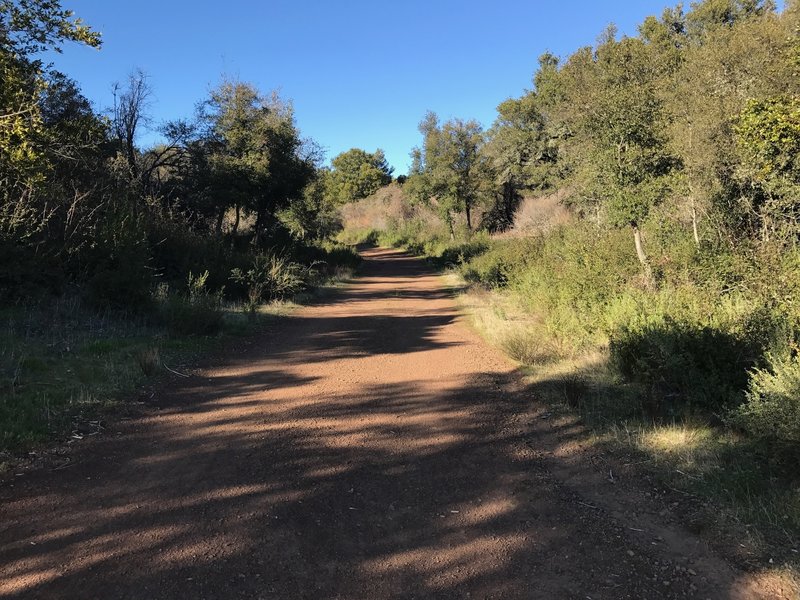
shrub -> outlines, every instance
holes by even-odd
[[[325,272],[330,275],[336,272],[337,268],[343,267],[349,269],[354,270],[360,265],[362,258],[354,247],[341,243],[326,241],[318,241],[310,244],[298,245],[292,248],[292,258],[298,262],[308,265],[314,265],[314,272]]]
[[[654,416],[676,416],[686,412],[714,412],[728,405],[740,403],[747,383],[747,370],[752,367],[758,358],[748,341],[712,327],[680,322],[668,318],[661,324],[653,324],[638,328],[623,328],[613,334],[610,340],[610,354],[612,366],[628,381],[641,385],[645,390],[648,411]]]
[[[218,332],[221,328],[223,323],[222,298],[222,291],[211,292],[207,289],[208,271],[196,277],[190,273],[188,277],[187,293],[183,295],[165,293],[163,303],[163,314],[165,322],[170,329],[179,334],[190,335],[211,335]]]
[[[295,294],[303,290],[312,276],[314,265],[307,267],[299,263],[290,261],[287,257],[268,254],[257,255],[251,267],[246,271],[238,268],[231,271],[231,279],[247,287],[248,307],[252,310],[260,303],[284,298]]]
[[[435,259],[444,266],[453,266],[463,264],[482,254],[488,250],[490,246],[490,240],[486,234],[476,234],[467,241],[455,243],[449,243],[441,245],[432,252],[426,250],[425,254],[431,255]]]
[[[556,354],[546,341],[532,330],[521,327],[518,329],[506,332],[499,339],[499,345],[510,357],[525,365],[534,366],[550,362],[554,360]]]
[[[746,402],[732,411],[731,422],[756,438],[776,442],[796,445],[800,444],[800,355],[789,358],[781,359],[772,358],[768,369],[756,369],[752,371],[746,395]]]
[[[351,246],[364,245],[372,246],[378,244],[379,232],[374,229],[368,228],[356,228],[352,229],[345,229],[337,235],[336,239],[343,244]]]
[[[149,247],[142,224],[131,217],[109,221],[98,233],[91,250],[85,255],[83,269],[90,273],[88,284],[89,299],[96,305],[118,308],[139,309],[145,308],[150,304],[153,281],[153,272]]]
[[[232,269],[246,267],[251,261],[251,250],[246,247],[239,249],[235,247],[238,240],[209,235],[196,231],[176,217],[162,215],[157,218],[153,217],[148,225],[148,237],[153,258],[153,267],[161,280],[173,286],[183,286],[187,272],[198,273],[208,272],[205,289],[213,291],[223,290],[227,298],[236,299],[244,297],[246,291],[228,279]]]
[[[135,356],[136,361],[142,373],[147,376],[151,376],[157,371],[161,364],[160,354],[158,347],[147,347],[149,348],[140,349]]]
[[[478,283],[490,288],[496,288],[505,287],[513,275],[523,271],[528,265],[529,259],[535,257],[540,245],[541,237],[528,238],[530,239],[503,240],[492,242],[484,253],[473,256],[469,261],[462,265],[461,272],[467,281]]]

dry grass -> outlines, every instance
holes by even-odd
[[[161,365],[160,353],[157,346],[153,346],[142,349],[136,353],[136,361],[140,368],[140,369],[145,376],[152,376],[158,371]]]
[[[395,182],[380,189],[374,194],[362,200],[344,205],[340,209],[344,231],[386,231],[394,225],[415,220],[425,222],[430,231],[445,228],[445,224],[435,209],[435,200],[428,206],[414,204],[407,199],[401,186]],[[455,220],[456,229],[465,227],[464,215],[456,215]],[[476,220],[478,215],[473,215]]]
[[[537,233],[545,232],[557,226],[568,222],[573,218],[569,210],[563,203],[569,192],[565,189],[560,189],[554,193],[541,196],[530,196],[523,198],[515,214],[513,227],[501,237],[522,237]]]
[[[671,424],[640,424],[636,426],[625,424],[615,425],[609,428],[609,432],[617,443],[648,455],[651,461],[658,465],[684,477],[693,478],[712,471],[720,467],[721,444],[720,431],[702,423],[675,423]]]
[[[500,293],[474,288],[460,295],[460,304],[468,312],[472,325],[493,344],[503,349],[506,354],[524,366],[541,367],[556,362],[565,357],[565,350],[561,344],[546,332],[541,320],[526,313],[517,306],[511,298]],[[456,287],[459,276],[452,274],[452,285]]]
[[[344,205],[341,209],[344,228],[355,230],[386,230],[391,220],[400,221],[410,220],[415,217],[422,209],[418,207],[413,207],[406,199],[401,187],[397,183],[393,183],[380,189],[374,194],[362,200]]]

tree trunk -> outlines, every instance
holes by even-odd
[[[509,228],[513,225],[517,202],[517,192],[516,187],[512,182],[507,182],[504,187],[504,208],[506,223],[506,227]]]
[[[632,226],[636,251],[638,259],[642,266],[647,285],[652,287],[654,285],[654,281],[651,267],[643,246],[641,232],[636,223],[631,223]]]
[[[268,213],[266,207],[258,207],[256,214],[256,220],[254,228],[254,236],[253,241],[256,246],[260,245],[267,225]]]
[[[256,221],[254,227],[254,231],[253,244],[258,246],[260,242],[261,234],[263,227],[263,212],[261,208],[258,208],[256,215]]]
[[[447,222],[449,229],[451,242],[452,241],[456,240],[455,239],[453,220],[452,214],[448,212],[447,218]]]
[[[222,227],[226,208],[222,207],[219,212],[217,217],[216,228],[216,234],[219,236],[222,232]]]
[[[700,245],[700,239],[698,230],[697,213],[696,208],[695,199],[693,194],[690,195],[691,209],[692,221],[693,235],[696,246],[699,247]]]
[[[232,235],[234,238],[237,234],[240,223],[240,212],[241,208],[238,202],[235,207],[235,217],[232,229]]]
[[[468,233],[472,231],[471,218],[471,203],[467,202],[466,204],[465,202],[466,221]]]
[[[134,141],[133,137],[129,137],[126,141],[126,158],[129,168],[132,179],[137,179],[139,176],[139,171]]]

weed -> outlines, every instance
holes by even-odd
[[[161,365],[160,355],[158,347],[152,346],[139,350],[136,354],[136,361],[142,373],[146,376],[152,376],[160,369]]]

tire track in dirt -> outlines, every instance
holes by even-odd
[[[33,472],[5,483],[0,491],[0,596],[24,598],[576,598],[747,598],[760,596],[704,544],[683,531],[662,528],[659,544],[632,531],[618,507],[603,510],[589,480],[572,485],[581,472],[557,450],[570,436],[541,429],[513,365],[464,326],[441,280],[419,261],[392,250],[368,250],[362,276],[321,302],[298,311],[244,349],[160,390],[153,407],[80,450],[80,463],[70,470]]]

